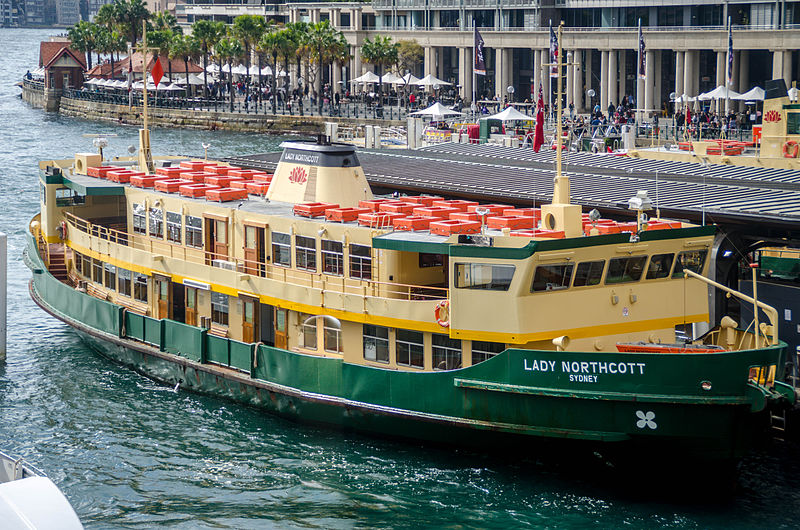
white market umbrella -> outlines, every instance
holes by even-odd
[[[232,72],[233,74],[240,75],[244,75],[248,73],[248,70],[244,65],[240,64],[237,66],[233,67]]]
[[[194,74],[189,73],[189,85],[203,85],[204,83],[202,78]],[[183,85],[187,84],[184,76],[176,76],[175,84]]]
[[[207,65],[206,71],[210,73],[217,73],[220,71],[218,65],[214,63]]]
[[[368,72],[363,75],[354,79],[350,80],[351,83],[376,83],[379,81],[379,77],[373,72]]]
[[[737,96],[732,97],[729,99],[740,100],[763,101],[765,96],[765,90],[757,86],[744,93]]]
[[[273,72],[272,68],[269,66],[265,66],[265,67],[261,69],[261,74],[265,76],[272,76]]]
[[[393,73],[388,73],[383,75],[382,80],[383,84],[403,84],[404,82],[403,78],[400,77]]]
[[[490,116],[484,117],[479,118],[482,119],[493,119],[503,121],[530,121],[534,120],[534,118],[520,112],[513,107],[509,106],[504,110],[496,114]]]
[[[416,77],[410,73],[405,74],[401,79],[403,83],[413,85],[418,84],[420,80],[421,79]]]
[[[97,78],[90,78],[83,82],[84,85],[94,85],[98,84],[101,80]]]
[[[451,85],[451,83],[441,80],[430,74],[428,74],[417,82],[416,84],[420,86],[433,86],[438,85],[440,86]]]
[[[438,101],[425,109],[414,112],[408,114],[411,116],[428,116],[435,120],[441,120],[447,117],[463,115],[462,113],[452,110],[442,105]]]
[[[186,89],[176,84],[169,84],[165,86],[162,90],[167,91],[174,91],[172,92],[178,91],[182,92]]]
[[[699,95],[698,99],[702,101],[725,99],[735,99],[735,97],[740,95],[739,93],[729,89],[721,84],[713,90]]]

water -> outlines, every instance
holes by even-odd
[[[441,449],[424,448],[291,424],[247,407],[162,386],[107,361],[87,349],[68,328],[39,310],[30,300],[25,287],[30,274],[20,259],[27,222],[38,209],[36,166],[38,159],[71,157],[74,152],[93,150],[84,133],[111,132],[121,135],[111,139],[108,155],[123,154],[136,140],[136,129],[62,118],[26,107],[13,84],[37,61],[38,43],[48,31],[0,29],[0,122],[4,127],[0,148],[0,198],[6,206],[0,213],[0,230],[9,234],[9,357],[5,367],[0,366],[0,448],[21,455],[45,472],[61,487],[88,528],[172,527],[180,528],[523,527],[631,527],[635,528],[796,527],[800,506],[800,460],[796,445],[776,444],[745,459],[738,490],[730,500],[710,502],[703,498],[666,502],[642,492],[607,487],[595,468],[565,470],[549,463],[517,462]],[[201,142],[210,143],[209,156],[262,152],[276,147],[279,139],[261,135],[195,131],[154,130],[154,152],[168,154],[202,154]],[[705,480],[703,469],[686,479],[695,485]],[[647,462],[641,464],[642,478],[649,478]]]

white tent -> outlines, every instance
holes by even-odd
[[[178,91],[182,92],[186,89],[185,88],[177,85],[178,84],[168,84],[163,87],[162,89],[160,84],[158,89],[165,91],[171,91],[175,92]]]
[[[438,85],[440,86],[451,85],[451,83],[441,80],[437,78],[430,74],[428,74],[417,82],[416,84],[420,86],[433,86]]]
[[[420,82],[420,79],[409,73],[408,73],[401,78],[403,82],[407,84],[414,85]]]
[[[441,120],[448,117],[458,116],[462,115],[462,113],[452,110],[437,102],[429,107],[415,112],[409,113],[410,116],[425,116],[430,117],[435,120]]]
[[[403,84],[405,83],[404,79],[400,77],[393,73],[385,73],[382,78],[382,82],[385,84]]]
[[[379,77],[373,72],[368,72],[363,75],[354,79],[349,80],[352,83],[376,83],[379,81]]]
[[[83,84],[86,85],[95,85],[101,82],[102,80],[98,78],[90,78],[86,80],[85,80]]]
[[[509,106],[504,110],[496,114],[490,116],[484,117],[479,118],[482,119],[492,119],[504,121],[530,121],[534,120],[534,118],[520,112],[513,107]]]
[[[713,90],[699,95],[698,99],[702,101],[712,100],[727,99],[734,99],[741,94],[729,89],[721,84]]]
[[[231,70],[233,74],[242,75],[248,74],[248,70],[244,65],[240,64],[236,66],[234,66]]]
[[[212,63],[207,66],[206,71],[210,73],[218,73],[220,70],[218,65],[214,63]]]
[[[763,101],[765,96],[765,90],[757,86],[742,94],[729,98],[736,100],[751,100]]]
[[[194,74],[190,73],[189,76],[189,84],[194,86],[203,85],[204,83],[202,78]],[[184,76],[176,76],[175,75],[176,79],[175,83],[178,84],[183,85],[187,84]]]

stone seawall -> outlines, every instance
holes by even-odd
[[[44,88],[43,84],[39,82],[30,81],[26,79],[22,83],[22,99],[30,105],[37,108],[41,108],[49,112],[53,112],[58,111],[61,90],[51,90]]]
[[[247,114],[216,111],[156,108],[150,107],[148,111],[149,121],[152,125],[164,127],[230,130],[252,132],[314,134],[324,132],[326,122],[336,122],[343,126],[363,125],[400,126],[405,125],[403,121],[347,118],[340,117],[257,114]],[[65,116],[135,125],[142,124],[141,108],[62,97],[59,112]]]

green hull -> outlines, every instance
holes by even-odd
[[[535,440],[577,440],[595,447],[608,447],[623,452],[637,448],[688,458],[736,459],[746,453],[758,423],[764,419],[769,406],[786,399],[774,392],[747,382],[750,366],[783,365],[783,345],[733,353],[697,354],[662,354],[555,352],[511,349],[481,364],[458,370],[427,373],[406,372],[347,364],[337,359],[305,355],[262,345],[252,345],[210,336],[202,329],[167,320],[157,320],[126,312],[120,307],[72,289],[47,273],[30,236],[26,259],[34,272],[31,287],[32,298],[46,311],[75,328],[86,342],[101,354],[167,384],[224,397],[262,408],[291,419],[387,436],[479,445],[494,441],[493,448],[529,444]],[[702,382],[711,382],[711,390],[702,389]]]

